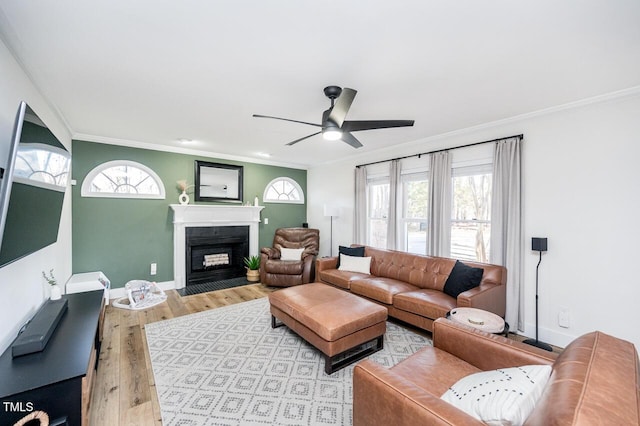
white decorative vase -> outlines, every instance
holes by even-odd
[[[189,195],[184,191],[180,194],[179,199],[179,203],[182,205],[186,205],[189,203],[190,199]]]
[[[57,300],[61,299],[62,291],[61,293],[61,288],[57,285],[51,285],[50,288],[51,289],[50,296],[50,300]]]

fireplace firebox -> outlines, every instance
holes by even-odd
[[[243,259],[249,255],[249,226],[206,226],[204,227],[187,227],[185,231],[186,263],[186,285],[191,285],[240,277],[246,275]]]

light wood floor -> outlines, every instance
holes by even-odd
[[[219,307],[264,297],[275,289],[256,284],[224,290],[183,297],[174,290],[167,291],[168,302],[142,311],[131,311],[107,306],[97,374],[90,409],[90,426],[131,426],[161,425],[161,416],[149,357],[144,329],[146,324]]]
[[[90,426],[134,426],[161,425],[161,416],[149,357],[144,329],[146,324],[215,308],[264,297],[276,289],[257,284],[183,297],[174,290],[167,291],[168,302],[142,311],[132,311],[115,308],[109,304],[106,310],[103,339],[99,357],[99,364],[90,407]],[[517,341],[524,338],[510,333],[509,337]],[[554,352],[560,352],[560,348],[554,348]]]

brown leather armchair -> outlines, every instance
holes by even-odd
[[[315,275],[315,261],[319,247],[319,230],[306,228],[278,228],[275,233],[272,247],[261,248],[260,279],[263,285],[285,287],[309,283]],[[300,260],[281,260],[281,248],[298,249],[304,249]]]

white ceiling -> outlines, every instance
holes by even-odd
[[[49,102],[54,105],[75,138],[138,145],[152,144],[185,148],[177,140],[182,138],[196,141],[187,148],[222,156],[240,156],[258,159],[257,152],[271,153],[270,161],[304,167],[372,151],[640,85],[640,0],[447,0],[374,1],[370,0],[235,0],[113,0],[75,1],[0,0],[0,34]],[[415,127],[355,132],[365,146],[357,150],[341,142],[327,143],[318,135],[289,148],[285,143],[316,131],[312,126],[251,117],[254,112],[319,123],[330,103],[321,90],[328,85],[347,86],[359,91],[346,119],[415,119]]]

